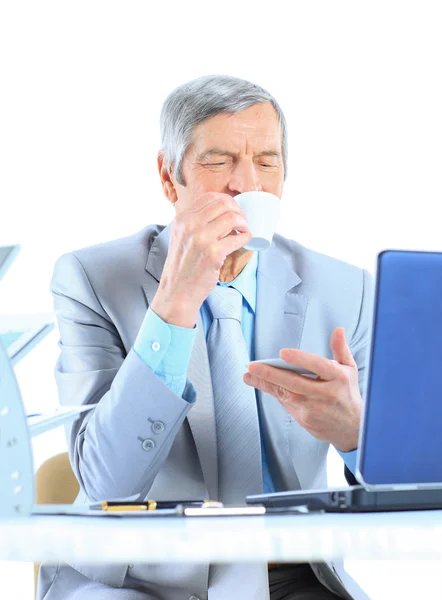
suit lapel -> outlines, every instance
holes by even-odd
[[[297,290],[297,286],[301,283],[301,279],[289,262],[290,255],[275,244],[277,237],[268,251],[260,254],[257,276],[257,298],[255,332],[255,359],[277,358],[281,349],[287,347],[296,348],[300,347],[308,299]],[[288,441],[289,432],[296,423],[275,398],[258,390],[258,398],[260,405],[268,459],[277,488],[298,489],[300,485],[292,463],[297,457],[292,457]]]
[[[296,287],[301,283],[301,279],[287,261],[287,256],[273,244],[268,251],[260,254],[257,275],[257,297],[255,335],[255,359],[274,358],[279,357],[279,351],[285,347],[299,347],[301,339],[307,304],[307,298],[296,292]]]
[[[218,495],[218,475],[215,418],[213,400],[212,385],[203,325],[200,313],[197,325],[198,329],[189,365],[187,376],[194,386],[197,397],[195,404],[189,412],[187,418],[195,443],[205,481],[208,489],[209,497],[216,499]],[[158,235],[151,247],[146,266],[146,270],[151,276],[150,280],[143,287],[149,306],[156,294],[167,254],[170,235],[170,224]]]

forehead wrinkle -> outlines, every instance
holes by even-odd
[[[225,137],[228,132],[225,128],[221,127],[217,134],[212,131],[208,130],[206,125],[210,120],[197,126],[194,132],[192,141],[188,149],[193,155],[192,149],[195,153],[203,144],[209,149],[204,149],[198,153],[196,161],[207,155],[208,150],[220,150],[225,152],[226,155],[237,154],[241,152],[241,148],[245,148],[247,155],[254,147],[256,153],[260,153],[268,149],[277,151],[276,149],[282,150],[281,125],[275,116],[275,123],[270,125],[273,131],[268,132],[268,123],[263,125],[267,131],[260,131],[260,114],[257,110],[256,117],[244,119],[241,113],[224,113],[218,117],[224,118],[229,121],[232,127],[231,135],[227,138]],[[219,138],[220,133],[223,138],[221,141]],[[230,145],[230,150],[226,149]],[[281,151],[277,153],[281,156]],[[234,139],[236,134],[237,139]]]
[[[265,136],[265,141],[262,145],[260,142],[256,143],[256,140],[245,140],[245,153],[247,154],[251,153],[255,156],[274,156],[281,157],[281,151],[276,149],[275,149],[278,145],[281,150],[281,139],[277,145],[276,140],[268,140],[274,136]],[[253,146],[255,146],[255,150],[253,150]]]
[[[219,148],[211,148],[208,150],[203,152],[196,157],[196,162],[201,161],[212,156],[229,156],[235,158],[238,153],[230,151],[225,149]],[[281,156],[281,152],[271,149],[265,149],[254,153],[254,156],[274,156],[279,158]],[[246,154],[247,152],[247,145],[246,147]]]

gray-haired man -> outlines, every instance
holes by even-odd
[[[100,402],[96,409],[77,421],[70,436],[70,456],[84,495],[93,501],[137,494],[140,499],[210,498],[243,504],[245,493],[326,486],[326,456],[330,442],[342,453],[349,474],[353,467],[361,410],[371,286],[367,272],[315,252],[277,235],[269,250],[258,255],[243,248],[251,237],[245,217],[233,197],[248,190],[267,191],[281,197],[287,169],[287,136],[284,115],[274,98],[259,86],[233,77],[208,76],[176,88],[165,101],[161,117],[162,145],[157,161],[164,192],[177,213],[169,227],[151,225],[133,236],[63,255],[56,264],[52,285],[61,338],[61,352],[56,371],[61,404]],[[186,600],[192,598],[215,600],[239,600],[350,598],[333,569],[326,565],[191,565],[154,565],[147,563],[102,567],[78,564],[43,567],[40,574],[39,600],[91,598]],[[251,368],[244,376],[235,368],[239,356],[254,359],[277,357],[284,347],[283,359],[316,371],[321,378],[317,382],[267,366]],[[225,325],[228,317],[230,336],[217,338],[213,330]],[[222,313],[239,301],[234,317]],[[235,397],[231,413],[222,409]],[[226,339],[221,349],[213,340]]]

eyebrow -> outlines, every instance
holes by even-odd
[[[211,148],[198,156],[197,159],[199,161],[204,160],[204,159],[214,155],[219,155],[235,157],[237,155],[234,153],[223,149],[217,148]],[[281,158],[281,153],[273,150],[265,150],[260,152],[255,156],[274,156],[278,158]]]

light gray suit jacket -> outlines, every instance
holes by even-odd
[[[56,376],[61,404],[72,405],[100,402],[98,407],[75,422],[70,434],[69,449],[72,465],[86,498],[96,500],[137,495],[141,498],[170,499],[204,497],[217,498],[218,484],[216,434],[210,373],[203,327],[200,319],[183,397],[177,396],[145,365],[132,348],[147,309],[156,293],[167,253],[170,227],[153,225],[132,236],[63,255],[56,264],[51,286],[60,333],[61,354],[56,367]],[[277,357],[282,347],[293,347],[331,358],[329,339],[334,327],[343,326],[359,369],[360,388],[364,388],[365,366],[371,305],[371,279],[367,271],[310,250],[276,234],[271,248],[258,256],[255,359]],[[269,467],[277,490],[325,487],[328,444],[317,440],[299,426],[274,397],[258,392]],[[209,598],[209,565],[146,565],[134,567],[154,598],[183,599],[192,594],[202,599]],[[71,565],[92,580],[116,587],[124,586],[128,565],[102,567],[82,565]],[[343,595],[343,590],[331,569],[321,565],[313,567],[319,579]],[[165,426],[160,433],[154,433],[151,424],[160,420]],[[268,591],[263,589],[261,595],[249,594],[253,600],[268,599]],[[247,598],[247,582],[242,582],[241,599]],[[41,589],[40,598],[55,598]],[[70,598],[67,584],[62,600]],[[153,440],[153,445],[142,440]]]

